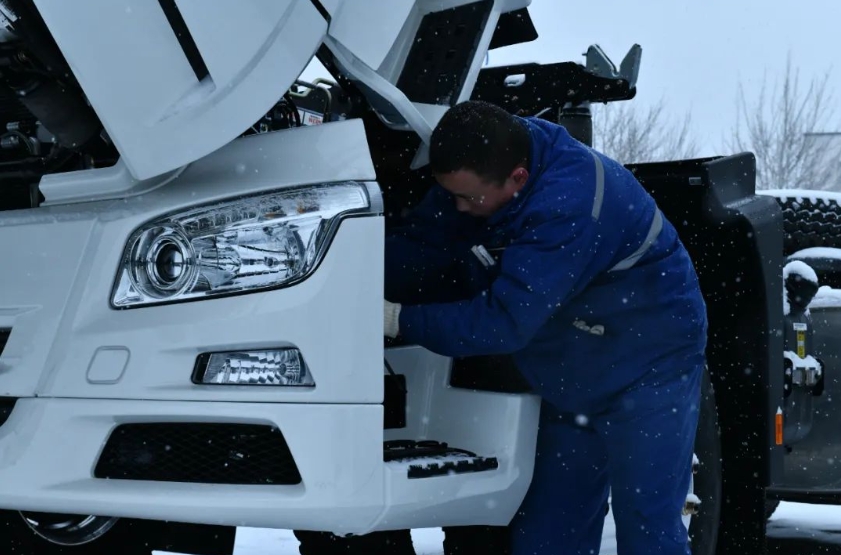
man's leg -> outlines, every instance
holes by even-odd
[[[607,453],[603,441],[592,428],[579,426],[569,421],[556,421],[552,422],[542,419],[537,442],[537,454],[534,474],[529,491],[511,525],[512,553],[517,555],[595,555],[599,553],[608,494]]]
[[[640,388],[625,394],[608,416],[598,418],[593,424],[604,439],[608,449],[613,513],[617,531],[618,555],[647,553],[661,555],[689,555],[687,531],[681,520],[681,512],[688,492],[696,427],[698,422],[702,368],[682,378],[677,377],[669,382]]]

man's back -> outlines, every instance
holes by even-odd
[[[687,531],[680,518],[689,486],[707,332],[705,308],[692,264],[673,227],[662,215],[651,197],[625,168],[573,139],[562,127],[538,119],[517,119],[495,106],[473,101],[450,109],[435,128],[430,147],[430,167],[438,182],[405,227],[387,240],[384,328],[388,337],[398,336],[446,356],[511,354],[536,393],[544,399],[531,487],[511,525],[514,554],[598,553],[608,494],[611,494],[620,552],[689,555]],[[466,288],[452,291],[454,282]]]
[[[653,200],[624,167],[571,138],[563,127],[535,118],[526,118],[532,143],[528,183],[512,201],[485,221],[455,212],[452,198],[442,189],[431,192],[417,217],[414,233],[449,243],[439,247],[467,258],[473,293],[481,292],[473,317],[449,318],[445,307],[435,319],[446,319],[448,331],[431,341],[440,353],[452,355],[513,353],[522,371],[542,396],[560,410],[590,413],[602,409],[599,403],[651,373],[681,371],[678,359],[703,357],[706,332],[705,309],[691,262],[672,225],[660,215]],[[468,250],[479,245],[499,259],[488,267]],[[439,329],[426,318],[406,325],[418,328]]]

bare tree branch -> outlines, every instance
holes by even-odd
[[[656,104],[643,111],[629,103],[616,103],[592,106],[595,148],[622,163],[662,161],[693,158],[698,150],[697,145],[691,134],[691,119],[688,112],[682,121],[672,121],[666,118],[665,103],[661,100]]]
[[[727,151],[753,152],[757,160],[757,189],[802,189],[821,190],[841,188],[838,168],[841,146],[833,146],[839,142],[821,140],[816,133],[835,123],[834,101],[827,85],[831,74],[828,70],[823,76],[811,79],[804,90],[799,70],[793,68],[790,55],[780,84],[776,79],[769,93],[767,74],[757,97],[752,103],[747,100],[744,89],[740,83],[737,98],[737,122],[725,147]]]

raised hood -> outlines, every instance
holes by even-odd
[[[137,179],[147,179],[171,171],[217,150],[252,126],[283,96],[310,61],[329,28],[321,4],[315,0],[88,0],[84,1],[33,0],[41,16],[130,173]]]
[[[441,116],[456,103],[470,98],[488,49],[493,46],[501,16],[518,10],[523,19],[529,0],[2,0],[0,2],[33,3],[121,158],[121,162],[134,179],[145,180],[170,172],[212,153],[250,128],[289,90],[321,45],[325,45],[332,66],[357,87],[383,122],[391,128],[417,133],[422,142],[414,166],[424,164],[431,133]]]

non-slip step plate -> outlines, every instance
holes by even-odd
[[[390,468],[398,470],[405,470],[408,478],[412,479],[487,471],[497,469],[499,465],[498,460],[494,457],[482,457],[471,452],[459,449],[451,448],[445,443],[440,443],[432,441],[418,442],[404,441],[386,443],[384,454],[385,463]]]

